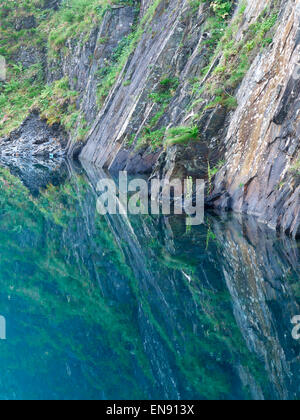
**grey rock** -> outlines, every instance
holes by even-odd
[[[68,138],[66,134],[59,125],[48,126],[46,122],[40,119],[38,112],[33,112],[23,123],[18,129],[14,131],[6,138],[0,140],[0,156],[4,158],[9,156],[14,157],[21,157],[25,158],[38,157],[59,157],[65,155]]]
[[[25,69],[30,67],[35,64],[39,63],[43,64],[45,60],[45,52],[42,50],[38,49],[34,47],[20,47],[14,55],[13,58],[15,62],[22,65]]]
[[[163,75],[167,74],[171,77],[182,76],[182,96],[178,93],[165,115],[164,125],[175,123],[184,117],[187,105],[186,94],[184,88],[186,71],[192,64],[195,71],[195,58],[193,54],[198,50],[198,43],[190,40],[189,35],[192,30],[195,34],[194,38],[200,38],[202,19],[198,20],[196,16],[185,16],[190,2],[184,0],[175,0],[166,5],[163,1],[158,7],[151,24],[151,29],[143,34],[134,52],[130,57],[118,80],[112,89],[89,134],[87,143],[79,157],[92,162],[101,167],[112,168],[117,168],[117,162],[121,161],[123,166],[124,149],[127,149],[126,140],[132,133],[133,127],[137,127],[137,139],[145,127],[157,112],[157,108],[149,98],[149,94],[153,93],[157,87]],[[145,1],[142,5],[142,15],[150,3]],[[130,160],[135,149],[134,144],[128,156]],[[187,44],[186,48],[182,49],[181,44],[184,39]],[[128,85],[123,83],[128,80],[132,82]],[[129,161],[127,167],[131,167]],[[121,154],[122,158],[117,157]],[[198,60],[200,66],[201,60]]]
[[[47,9],[51,9],[58,10],[62,2],[62,0],[44,0],[44,8]]]
[[[32,29],[36,27],[36,20],[34,16],[32,15],[28,16],[21,16],[16,19],[15,25],[15,29],[18,31],[25,29],[26,30]]]
[[[87,40],[85,35],[79,39],[75,40],[68,40],[66,44],[67,54],[61,53],[59,59],[52,60],[48,60],[46,68],[46,76],[48,83],[58,80],[66,76],[70,79],[71,88],[79,92],[78,107],[88,124],[91,125],[95,119],[98,112],[97,98],[98,78],[98,73],[106,67],[110,63],[113,53],[121,41],[132,32],[134,20],[136,16],[135,8],[131,6],[124,6],[117,8],[113,8],[106,13],[100,26],[95,26],[91,31]],[[69,155],[77,156],[80,152],[79,147],[83,148],[84,143],[76,143],[71,136],[68,148]],[[73,137],[76,137],[78,126]]]
[[[224,159],[226,163],[221,171],[217,175],[214,182],[215,186],[213,193],[228,192],[214,202],[218,208],[229,208],[237,212],[255,215],[259,220],[275,230],[280,230],[294,237],[300,237],[300,194],[299,177],[289,169],[299,158],[299,125],[298,118],[299,112],[300,78],[294,77],[295,71],[295,65],[298,61],[298,34],[299,22],[294,20],[293,8],[295,2],[289,1],[281,5],[281,20],[274,38],[272,46],[257,57],[239,89],[237,95],[239,105],[235,113],[231,116],[228,129],[223,143],[225,148]],[[278,61],[278,51],[281,45],[286,46],[281,52],[281,62]],[[260,82],[257,83],[257,74],[260,74]],[[252,13],[256,10],[252,7]]]

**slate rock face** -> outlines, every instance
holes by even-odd
[[[48,126],[46,122],[40,119],[38,112],[33,112],[23,123],[18,129],[14,131],[6,138],[0,140],[0,156],[3,157],[11,156],[28,158],[33,157],[57,157],[62,156],[66,153],[67,140],[68,138],[59,125]]]
[[[27,47],[21,46],[18,50],[14,55],[14,61],[19,64],[21,64],[24,69],[26,69],[37,63],[43,63],[45,60],[45,54],[43,50],[35,47]]]
[[[300,236],[300,189],[299,174],[290,170],[300,157],[299,153],[300,147],[299,141],[300,125],[299,113],[300,107],[300,79],[298,75],[300,46],[299,41],[299,32],[300,22],[294,2],[290,1],[285,4],[282,10],[282,20],[274,38],[272,47],[257,57],[241,86],[237,95],[239,106],[231,119],[225,142],[226,151],[225,156],[226,164],[216,177],[214,193],[225,193],[214,205],[223,208],[230,208],[237,212],[254,215],[273,229],[280,229],[296,238]]]
[[[27,30],[32,29],[36,27],[36,20],[34,16],[32,15],[28,15],[30,16],[22,16],[17,18],[15,24],[15,28],[17,31],[24,30],[24,29]]]
[[[58,10],[62,2],[62,0],[44,0],[44,8],[47,9],[51,9]]]
[[[190,100],[184,89],[189,77],[189,70],[192,66],[195,72],[197,62],[199,72],[203,63],[198,48],[201,37],[201,28],[205,16],[189,15],[190,3],[186,0],[175,0],[171,2],[161,1],[157,8],[148,30],[143,33],[137,45],[100,111],[94,123],[87,139],[87,144],[83,149],[80,157],[101,167],[117,169],[120,161],[121,167],[131,168],[133,161],[137,160],[140,167],[140,158],[134,154],[141,155],[140,151],[135,151],[136,142],[151,119],[158,113],[161,108],[159,104],[154,104],[149,95],[156,91],[162,78],[180,76],[180,86],[161,121],[157,124],[157,128],[170,124],[175,125],[183,120]],[[152,149],[144,152],[145,165],[150,173],[156,162],[152,160],[152,169],[149,165],[149,155],[153,154]],[[145,14],[151,2],[143,0],[142,4],[141,15]],[[128,148],[128,139],[133,134],[135,138],[133,144]],[[123,163],[126,155],[128,161]],[[123,83],[127,80],[131,83]]]
[[[185,0],[175,0],[171,2],[161,1],[151,21],[151,29],[143,33],[136,47],[98,114],[92,113],[93,126],[86,139],[75,152],[81,158],[98,166],[116,171],[125,169],[133,173],[154,171],[154,175],[170,177],[181,175],[209,179],[207,191],[211,205],[224,209],[254,215],[273,229],[279,229],[295,237],[300,236],[299,176],[289,170],[299,158],[299,108],[300,78],[295,77],[299,65],[300,17],[298,2],[291,0],[280,3],[276,31],[272,44],[258,54],[237,92],[238,108],[231,112],[220,106],[203,112],[201,119],[195,122],[195,112],[188,111],[192,101],[189,85],[190,78],[200,74],[206,63],[205,23],[208,16],[206,7],[200,8],[197,16],[190,13],[190,3]],[[149,98],[150,94],[157,91],[160,81],[165,76],[179,78],[179,86],[155,128],[198,124],[201,139],[197,144],[177,145],[164,150],[136,149],[137,141],[160,110],[160,106]],[[258,0],[248,1],[236,39],[241,40],[263,11],[264,5]],[[208,175],[208,161],[211,168],[223,161],[223,166],[212,180]],[[143,1],[140,15],[145,15],[151,2]],[[109,42],[98,55],[102,58],[109,47]],[[91,102],[87,101],[85,110],[96,108],[90,106]],[[125,9],[121,13],[124,22],[127,13]],[[127,140],[133,136],[134,140],[129,147]],[[221,55],[211,67],[217,66]]]
[[[113,8],[106,13],[100,26],[94,26],[90,32],[87,40],[86,34],[84,34],[77,39],[67,40],[65,47],[66,53],[62,50],[59,57],[54,59],[48,58],[46,65],[46,78],[49,83],[67,76],[70,82],[71,88],[79,92],[78,107],[88,124],[92,125],[96,118],[99,111],[97,103],[97,90],[99,82],[97,75],[109,65],[113,53],[121,41],[132,32],[134,21],[136,17],[136,9],[131,6],[122,6],[117,8]],[[69,155],[76,156],[80,153],[85,143],[74,142],[71,137],[68,147]],[[77,131],[75,128],[75,135]]]
[[[215,76],[214,71],[224,57],[222,50],[211,64],[207,44],[207,20],[211,15],[211,9],[204,3],[194,10],[189,0],[161,0],[152,14],[152,0],[139,1],[140,11],[138,16],[136,6],[116,5],[107,10],[100,24],[91,24],[90,32],[68,39],[55,56],[31,47],[21,48],[14,59],[26,68],[38,62],[44,66],[46,82],[50,84],[64,77],[69,79],[71,89],[78,92],[77,108],[81,117],[68,137],[68,145],[58,140],[57,147],[44,147],[25,136],[29,142],[26,153],[32,148],[38,154],[48,149],[62,152],[111,171],[126,170],[131,173],[145,173],[167,177],[186,176],[205,179],[207,183],[207,204],[218,208],[253,215],[273,229],[283,231],[294,237],[300,236],[299,171],[293,170],[300,158],[300,6],[297,0],[270,1],[269,17],[278,14],[272,42],[251,55],[252,64],[241,83],[232,94],[233,108],[215,104],[216,95],[204,89],[205,102],[195,104],[193,79],[205,89],[207,82]],[[200,134],[198,141],[170,147],[137,147],[145,134],[175,127],[197,125]],[[145,26],[136,36],[136,42],[124,66],[113,83],[107,97],[98,100],[98,88],[102,76],[116,64],[112,58],[115,52],[135,29],[136,18],[139,22],[147,17]],[[264,15],[266,5],[260,0],[249,0],[233,35],[237,44],[247,43],[253,25]],[[160,84],[165,77],[178,82],[172,91],[171,99],[164,104],[154,100],[152,94],[159,92]],[[42,134],[50,130],[52,138],[57,137],[53,130],[31,116],[19,130],[29,130],[35,140],[39,135],[28,128],[34,119]],[[32,16],[22,16],[16,24],[19,30],[32,28],[36,25]],[[10,139],[10,146],[3,146],[3,153],[12,153],[16,148],[25,151],[26,145],[18,146]],[[44,7],[57,9],[61,1],[45,0]],[[80,136],[82,118],[86,122],[84,135]],[[202,81],[203,71],[209,63],[210,69]],[[218,173],[212,177],[209,168],[218,168]],[[233,24],[238,12],[236,8],[229,25]],[[241,2],[236,2],[236,7],[241,7]],[[238,105],[236,109],[234,95]]]

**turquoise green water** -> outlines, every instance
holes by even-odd
[[[299,341],[293,339],[291,319],[300,313],[300,289],[299,244],[287,238],[280,238],[250,218],[244,219],[229,215],[207,214],[205,225],[186,230],[184,219],[143,216],[106,218],[97,214],[95,184],[100,175],[92,168],[75,168],[69,163],[56,171],[54,176],[45,173],[39,185],[38,181],[44,169],[39,167],[29,177],[21,174],[23,182],[0,168],[0,314],[3,334],[3,318],[6,322],[5,340],[0,340],[0,399],[299,399]],[[47,184],[47,188],[38,193],[39,187]]]

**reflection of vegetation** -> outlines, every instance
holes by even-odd
[[[82,363],[85,381],[97,392],[104,392],[106,397],[121,398],[163,398],[169,379],[158,376],[157,367],[170,364],[173,378],[179,388],[182,397],[217,399],[233,397],[244,398],[249,396],[247,390],[243,390],[237,372],[238,367],[243,367],[268,396],[264,369],[254,355],[249,352],[233,315],[231,298],[223,278],[222,268],[219,262],[223,259],[222,251],[215,239],[212,226],[192,229],[187,236],[184,220],[172,226],[175,239],[169,248],[164,230],[158,228],[160,222],[150,216],[134,217],[130,220],[142,251],[135,260],[127,261],[125,249],[138,246],[126,242],[122,236],[115,237],[106,221],[95,214],[95,198],[84,175],[77,175],[59,187],[50,186],[36,198],[32,198],[25,187],[5,170],[0,170],[0,232],[1,254],[0,265],[1,303],[9,296],[14,300],[17,309],[18,331],[15,339],[10,341],[7,354],[1,353],[7,367],[13,371],[27,371],[33,378],[36,365],[34,354],[40,354],[39,368],[42,374],[48,375],[49,365],[75,359]],[[28,355],[23,360],[17,356],[16,347],[26,347]],[[20,342],[20,330],[26,331],[25,342]],[[153,344],[159,348],[157,354],[153,350]],[[132,272],[137,267],[140,274]]]
[[[97,371],[109,371],[111,376],[101,378],[104,388],[116,392],[117,384],[112,383],[118,378],[128,384],[128,390],[124,387],[124,391],[141,398],[141,393],[131,375],[131,351],[139,361],[140,370],[144,370],[144,375],[149,376],[146,359],[143,355],[132,318],[134,306],[128,307],[127,303],[111,306],[103,296],[95,277],[101,278],[105,267],[94,267],[86,261],[77,261],[80,257],[80,249],[71,251],[72,243],[76,236],[76,230],[84,221],[81,213],[78,221],[78,193],[85,194],[87,185],[79,179],[78,190],[71,184],[57,188],[51,187],[36,200],[30,198],[26,189],[14,178],[1,169],[0,224],[1,259],[0,264],[1,291],[22,299],[24,307],[24,320],[42,314],[43,319],[54,322],[60,330],[70,323],[74,322],[83,323],[83,328],[93,330],[94,342],[102,346],[101,356],[88,360],[89,356],[84,353],[84,343],[77,340],[69,341],[73,335],[60,333],[54,340],[46,335],[47,328],[43,327],[37,329],[28,338],[30,344],[41,347],[46,346],[53,355],[69,347],[79,360],[91,363]],[[92,259],[97,252],[108,257],[114,267],[110,273],[115,276],[131,276],[130,269],[124,265],[124,258],[116,245],[108,228],[101,223],[101,219],[97,219],[94,234],[96,238],[95,248],[91,249],[89,244],[81,244],[88,252],[87,258]],[[122,397],[122,390],[114,395]],[[64,235],[66,243],[61,241]],[[75,321],[79,316],[82,321]],[[91,376],[89,380],[95,381]]]
[[[183,257],[177,256],[172,256],[168,253],[166,251],[162,250],[162,255],[163,259],[161,259],[161,260],[165,266],[171,269],[176,270],[180,269],[187,270],[192,275],[195,271],[195,267],[197,266],[197,262],[196,260],[192,261],[185,261],[187,260]]]
[[[225,285],[221,280],[222,276],[219,265],[213,270],[211,264],[205,262],[210,254],[212,259],[214,254],[218,252],[218,245],[215,241],[211,242],[210,253],[207,252],[207,238],[215,239],[213,232],[203,227],[198,236],[192,238],[193,247],[189,236],[178,233],[176,237],[176,247],[178,251],[175,255],[168,253],[161,241],[157,238],[156,247],[152,241],[150,249],[155,249],[158,257],[157,264],[152,260],[151,269],[158,282],[158,286],[169,295],[169,288],[175,286],[168,282],[175,277],[177,286],[181,293],[173,303],[177,316],[180,321],[180,330],[174,325],[165,324],[156,309],[150,306],[151,293],[143,295],[140,290],[138,295],[148,318],[155,327],[171,352],[182,375],[187,379],[187,383],[192,386],[198,396],[210,399],[222,399],[234,394],[233,385],[234,367],[240,365],[253,376],[262,389],[266,389],[266,379],[262,364],[251,354],[237,325],[232,310],[231,297]],[[217,289],[212,289],[206,282],[218,279]],[[241,390],[241,396],[249,396],[247,390]],[[174,273],[170,277],[170,269]],[[160,277],[165,280],[159,282]],[[148,246],[145,240],[144,247]],[[193,305],[189,304],[192,299]]]
[[[214,241],[217,239],[216,235],[209,229],[207,233],[207,237],[206,248],[207,250],[209,246],[209,244],[211,240]]]

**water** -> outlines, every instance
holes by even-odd
[[[101,175],[92,167],[81,168],[69,163],[12,162],[9,169],[19,177],[13,177],[8,170],[0,169],[0,329],[7,339],[0,341],[0,399],[299,399],[299,341],[293,340],[291,319],[300,313],[300,288],[299,244],[285,237],[280,238],[253,219],[229,215],[206,214],[206,225],[186,230],[184,219],[144,216],[127,218],[119,216],[103,217],[97,215],[95,185]]]

